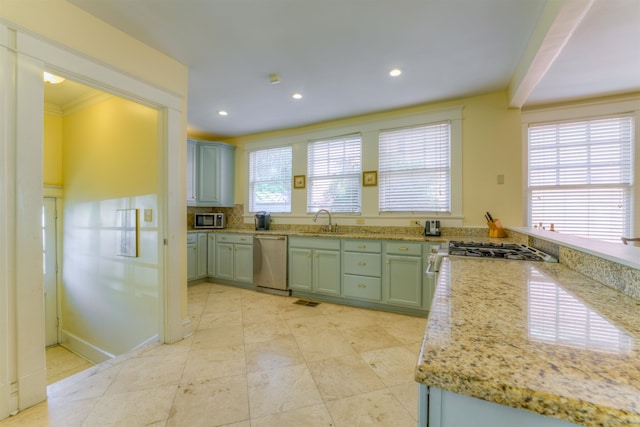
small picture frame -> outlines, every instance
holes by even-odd
[[[363,186],[376,186],[377,184],[377,171],[367,171],[363,172]]]
[[[293,187],[297,189],[301,188],[301,189],[305,188],[306,184],[306,182],[305,175],[297,175],[299,176],[294,176],[293,185]]]

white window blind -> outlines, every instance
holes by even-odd
[[[631,235],[631,229],[633,121],[631,117],[615,117],[567,123],[531,125],[528,131],[528,167],[529,217],[531,226],[542,223],[547,229],[552,222],[556,231],[589,238],[619,242],[621,237]]]
[[[249,212],[263,211],[272,212],[291,212],[292,147],[288,146],[261,150],[251,151],[249,155]]]
[[[307,209],[309,213],[316,212],[320,209],[327,209],[332,212],[360,212],[361,208],[361,136],[358,134],[311,142],[307,145]]]
[[[379,211],[384,212],[451,212],[450,138],[450,123],[440,123],[416,127],[384,131],[379,134]]]

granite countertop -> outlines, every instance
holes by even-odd
[[[452,392],[538,413],[587,426],[640,426],[640,302],[559,264],[501,260],[457,258],[444,258],[415,375],[417,382]]]
[[[205,232],[228,233],[234,233],[258,235],[280,235],[300,237],[312,237],[354,239],[385,240],[413,241],[418,242],[447,242],[451,240],[469,240],[487,242],[510,243],[513,241],[508,238],[491,238],[483,236],[456,235],[426,236],[420,234],[392,233],[367,233],[346,231],[342,231],[337,233],[313,231],[283,230],[276,230],[258,231],[250,229],[236,228],[226,228],[224,229],[188,229],[187,233]]]
[[[284,230],[262,230],[258,231],[249,229],[189,229],[187,233],[200,232],[235,233],[258,235],[280,235],[300,237],[344,238],[363,239],[368,239],[373,240],[378,239],[397,240],[423,242],[428,241],[442,242],[450,240],[450,237],[436,236],[431,236],[427,237],[423,235],[394,234],[376,233],[327,232]]]

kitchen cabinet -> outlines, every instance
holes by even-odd
[[[215,277],[232,281],[247,283],[253,283],[253,238],[251,235],[239,234],[219,234],[216,236],[215,249]]]
[[[189,233],[187,237],[187,277],[188,281],[207,277],[208,274],[207,269],[207,256],[208,252],[207,247],[207,233]]]
[[[289,242],[289,288],[322,294],[339,296],[341,292],[340,263],[340,239],[306,238],[290,237]]]
[[[189,139],[187,145],[187,206],[234,207],[234,200],[235,156],[235,146],[219,142],[206,142]]]
[[[197,261],[198,257],[197,248],[197,235],[193,234],[188,234],[187,239],[187,279],[192,280],[196,279],[197,273]]]
[[[418,426],[423,427],[448,427],[463,426],[486,427],[569,427],[578,425],[569,422],[520,409],[502,405],[472,397],[466,396],[419,384],[419,417]]]
[[[382,296],[381,242],[369,240],[343,240],[342,242],[343,296],[363,300],[380,301]]]
[[[207,233],[207,275],[212,277],[216,275],[215,272],[215,266],[216,260],[215,256],[216,250],[215,252],[216,237],[216,233]]]
[[[197,254],[197,278],[202,278],[207,276],[207,258],[208,250],[207,233],[198,233]]]
[[[197,177],[196,174],[197,146],[197,142],[188,139],[187,144],[187,205],[195,206],[197,201],[196,188]]]
[[[404,242],[385,242],[384,267],[385,267],[384,280],[384,302],[388,304],[418,308],[423,307],[423,277],[424,273],[423,268],[422,255],[423,245],[420,243]]]

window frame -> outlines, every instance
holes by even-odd
[[[253,213],[265,210],[261,208],[258,210],[251,210],[255,207],[252,202],[254,196],[253,192],[251,176],[251,166],[252,154],[260,152],[275,150],[288,149],[290,150],[291,158],[290,171],[293,171],[293,147],[290,145],[280,145],[282,146],[262,147],[257,147],[248,151],[247,154],[247,175],[247,203],[246,208],[247,212]],[[278,214],[290,214],[292,210],[293,194],[292,186],[293,184],[293,174],[290,172],[288,181],[289,187],[288,211],[268,211]]]
[[[308,214],[316,213],[320,209],[327,209],[331,212],[341,215],[361,214],[362,210],[362,179],[363,139],[361,133],[354,133],[352,134],[307,141],[307,177],[306,182],[307,192],[306,209]],[[349,140],[354,140],[358,139],[359,161],[359,170],[351,173],[342,173],[338,175],[316,175],[312,176],[309,168],[310,156],[312,148],[315,144],[328,144],[341,141],[344,143]],[[350,203],[351,210],[338,210],[332,206],[319,205],[316,207],[311,207],[311,202],[312,194],[311,190],[316,180],[319,182],[332,180],[331,176],[335,176],[342,181],[346,181],[352,185],[355,183],[357,187],[357,207]]]
[[[306,177],[307,155],[306,145],[308,141],[329,138],[338,135],[346,135],[360,133],[362,137],[362,171],[378,170],[378,135],[381,130],[387,129],[418,126],[447,121],[451,122],[451,213],[433,215],[434,219],[444,220],[447,227],[462,227],[464,218],[462,208],[463,193],[462,188],[462,123],[464,106],[460,104],[439,108],[428,106],[414,109],[410,112],[400,112],[390,113],[381,117],[369,117],[337,121],[309,128],[287,130],[269,135],[242,138],[238,140],[239,158],[245,165],[243,172],[244,182],[238,184],[243,187],[244,210],[243,214],[244,224],[253,223],[253,214],[248,211],[249,203],[249,163],[247,153],[252,150],[287,145],[293,146],[293,164],[292,175],[297,176],[302,175]],[[425,214],[421,213],[380,213],[378,209],[378,186],[362,186],[362,210],[360,215],[364,221],[356,223],[377,226],[407,226],[409,218],[412,225],[417,221],[423,222]],[[280,216],[287,216],[286,224],[308,225],[312,215],[307,212],[306,189],[293,189],[292,200],[292,210],[290,214],[275,213],[271,215],[272,220]],[[338,213],[333,218],[358,216],[358,214]]]
[[[528,130],[531,125],[586,121],[614,117],[628,116],[633,119],[632,128],[632,151],[631,156],[632,160],[631,197],[631,234],[638,234],[640,230],[640,188],[639,182],[640,174],[640,151],[638,147],[640,140],[640,100],[635,97],[621,97],[616,100],[598,100],[559,106],[534,108],[523,110],[521,118],[522,142],[522,183],[523,223],[526,227],[530,222],[530,210],[528,156]],[[603,242],[603,240],[584,238],[596,242]],[[577,239],[577,235],[567,235]]]
[[[452,190],[451,186],[452,176],[452,163],[451,159],[452,147],[452,124],[447,119],[445,121],[399,128],[385,129],[380,131],[378,137],[378,152],[381,152],[380,136],[384,133],[400,132],[441,126],[446,124],[447,130],[446,132],[448,139],[445,149],[446,153],[446,162],[447,184],[448,192],[447,199],[448,205],[446,210],[428,209],[404,210],[396,210],[392,209],[386,210],[382,210],[382,201],[380,197],[383,191],[383,183],[387,175],[396,176],[403,172],[407,172],[411,173],[409,169],[398,169],[391,171],[383,171],[381,165],[381,158],[378,159],[378,173],[379,177],[378,181],[378,212],[381,214],[405,214],[450,215],[452,208]],[[443,168],[443,163],[430,166],[425,165],[414,170],[428,174]]]

